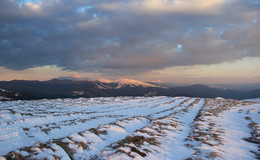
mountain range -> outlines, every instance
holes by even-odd
[[[214,87],[198,84],[187,86],[170,87],[158,82],[144,82],[131,79],[126,79],[122,78],[114,81],[105,79],[92,79],[86,80],[78,79],[74,79],[66,77],[58,78],[46,81],[30,81],[22,80],[4,81],[0,81],[0,95],[4,100],[31,99],[40,99],[67,98],[90,97],[103,97],[126,96],[182,96],[195,97],[210,98],[219,97],[236,99],[259,98],[260,96],[260,89],[256,89],[248,91],[240,90],[233,90],[215,86]]]

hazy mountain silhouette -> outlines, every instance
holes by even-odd
[[[48,81],[30,81],[22,80],[4,81],[0,81],[0,88],[10,91],[24,93],[24,95],[27,95],[27,98],[22,97],[19,99],[25,99],[44,98],[50,99],[53,98],[67,98],[88,97],[127,96],[178,96],[199,97],[208,98],[219,97],[237,99],[256,98],[260,98],[260,89],[256,89],[251,91],[246,91],[232,90],[223,88],[211,87],[205,85],[197,84],[189,86],[169,87],[161,86],[157,84],[151,84],[139,81],[128,79],[120,79],[115,81],[101,80],[83,80],[53,79]]]

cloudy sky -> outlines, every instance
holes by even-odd
[[[0,0],[0,80],[24,79],[39,80],[46,80],[57,77],[66,76],[115,79],[124,77],[147,81],[161,80],[174,83],[251,83],[260,82],[260,0],[110,0]]]

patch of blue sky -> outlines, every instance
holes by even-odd
[[[87,12],[85,11],[90,10],[94,7],[90,6],[83,6],[78,8],[77,7],[76,12]]]
[[[92,16],[94,17],[92,18],[97,18],[99,16],[95,13],[94,12]]]
[[[29,3],[38,4],[44,0],[17,0],[16,2],[20,5],[25,5],[23,4]]]
[[[194,28],[189,28],[187,32],[185,34],[186,36],[190,36],[190,34],[196,29]]]
[[[254,4],[260,4],[260,0],[249,0],[249,3]]]
[[[118,37],[114,37],[110,39],[105,39],[103,42],[103,46],[109,46],[117,44],[119,44],[119,40],[120,40]]]
[[[243,52],[243,54],[249,54],[250,52],[250,50],[248,49],[244,49]]]
[[[177,44],[175,48],[175,50],[179,53],[181,53],[183,50],[183,44]]]
[[[12,42],[9,41],[5,39],[4,40],[0,40],[0,47],[5,47],[10,46]]]
[[[10,41],[6,40],[2,40],[1,43],[8,43]]]
[[[222,43],[223,44],[228,44],[228,41],[223,39],[222,41],[221,39]]]
[[[222,31],[219,31],[218,36],[218,38],[221,38],[224,33],[224,30],[220,30]]]

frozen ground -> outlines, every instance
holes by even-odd
[[[77,159],[145,159],[149,160],[154,159],[178,159],[260,159],[260,125],[260,103],[249,101],[241,101],[219,98],[211,99],[180,97],[118,97],[116,98],[90,98],[68,99],[45,100],[29,101],[10,101],[0,102],[0,159]]]

